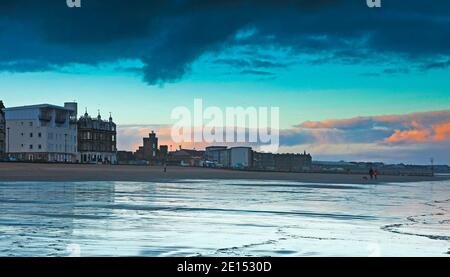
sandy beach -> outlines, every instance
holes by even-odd
[[[21,181],[65,181],[69,182],[76,181],[130,181],[141,182],[162,181],[166,180],[171,181],[191,179],[198,179],[203,180],[214,179],[265,180],[280,180],[319,183],[354,184],[396,182],[408,182],[435,181],[444,180],[444,177],[408,176],[379,176],[379,180],[365,180],[363,175],[346,174],[296,173],[268,172],[255,172],[200,168],[176,167],[168,167],[166,172],[160,167],[156,166],[152,167],[148,166],[123,166],[64,164],[42,164],[20,163],[0,163],[0,181],[6,182]]]
[[[169,167],[166,174],[161,167],[0,163],[0,256],[5,257],[258,257],[277,257],[384,256],[388,257],[405,256],[448,256],[450,249],[450,223],[448,219],[450,208],[450,181],[416,182],[441,179],[421,177],[382,176],[378,181],[364,181],[360,175],[328,174],[262,173],[196,168]]]

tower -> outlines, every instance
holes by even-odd
[[[148,161],[153,161],[157,159],[158,143],[158,139],[154,131],[152,131],[149,135],[149,137],[143,139],[143,143],[144,159]]]

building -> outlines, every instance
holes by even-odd
[[[230,154],[231,154],[229,150],[226,146],[209,146],[211,147],[206,147],[205,155],[205,159],[207,163],[208,166],[210,162],[214,167],[226,167],[224,168],[230,167]]]
[[[270,153],[256,152],[256,150],[253,154],[253,168],[257,170],[261,170],[274,171],[276,170],[275,155],[276,154]]]
[[[204,158],[205,151],[201,151],[188,149],[183,149],[179,148],[181,149],[174,151],[176,152],[170,152],[168,158],[168,164],[174,165],[189,166],[201,166],[201,164]]]
[[[280,171],[295,172],[300,172],[306,170],[310,168],[312,164],[312,158],[310,154],[306,154],[306,152],[303,154],[281,154],[275,155],[275,166],[276,170]]]
[[[252,147],[235,147],[229,148],[225,146],[211,146],[206,148],[205,155],[205,159],[208,166],[216,167],[223,168],[237,168],[241,169],[250,168],[252,165]]]
[[[228,165],[232,168],[235,168],[244,169],[252,167],[253,164],[252,149],[251,147],[234,147],[230,149],[230,165]]]
[[[144,160],[153,163],[157,162],[158,158],[158,138],[153,130],[149,135],[149,137],[147,137],[143,138],[143,146],[139,147],[139,148],[136,152],[136,159],[140,160]]]
[[[27,106],[13,107],[4,109],[7,133],[6,144],[6,149],[8,156],[15,160],[22,161],[62,162],[76,162],[77,144],[76,103],[65,103],[64,107],[46,104]]]
[[[117,160],[118,164],[129,164],[133,162],[134,160],[134,156],[133,152],[129,151],[118,151],[117,154]]]
[[[79,150],[78,159],[80,163],[88,163],[117,164],[117,137],[116,125],[113,121],[112,117],[110,115],[109,120],[102,120],[100,113],[94,118],[90,117],[87,110],[84,115],[79,118],[77,126],[78,126],[78,152]]]
[[[134,154],[135,161],[136,160],[144,161],[145,160],[144,155],[144,153],[143,146],[140,146],[136,151]]]
[[[3,103],[4,102],[0,100],[0,159],[1,159],[5,158],[6,154],[6,136],[7,136],[6,132],[6,128],[5,115],[3,109],[5,109],[5,107]]]
[[[306,153],[302,154],[279,154],[267,153],[253,152],[253,169],[260,170],[282,171],[287,172],[299,172],[311,169],[312,163],[312,156]]]
[[[159,160],[163,161],[163,162],[167,161],[168,157],[169,149],[167,145],[160,145],[159,152]]]
[[[154,161],[157,159],[158,155],[158,139],[154,131],[152,131],[147,138],[143,138],[143,149],[144,159],[148,161]]]
[[[310,169],[312,164],[312,158],[310,154],[284,154],[263,153],[254,151],[253,152],[251,147],[235,147],[229,148],[225,146],[211,146],[206,148],[205,157],[206,166],[211,167],[243,169],[278,171],[298,172]]]

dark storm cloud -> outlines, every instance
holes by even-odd
[[[0,63],[1,70],[12,73],[25,72],[38,72],[56,70],[56,69],[51,63],[44,61],[38,61],[32,60],[28,61],[19,61]]]
[[[289,66],[290,65],[289,63],[281,62],[274,62],[266,60],[256,59],[235,59],[231,58],[229,59],[218,59],[214,61],[217,64],[221,64],[228,65],[234,67],[240,68],[245,67],[245,68],[249,67],[254,68],[285,68]]]
[[[450,66],[450,59],[449,59],[445,61],[437,61],[426,64],[421,68],[424,70],[437,69],[441,69],[446,68]]]
[[[244,70],[240,72],[241,74],[252,75],[269,76],[273,76],[274,74],[274,73],[266,71],[254,70]]]
[[[64,0],[31,1],[23,0],[1,0],[0,5],[0,70],[17,71],[53,70],[58,67],[78,63],[95,65],[104,62],[112,62],[122,59],[140,59],[144,64],[142,71],[145,81],[151,84],[177,81],[189,72],[191,64],[206,53],[217,53],[236,46],[249,49],[264,48],[287,49],[291,56],[305,54],[316,55],[315,63],[333,63],[354,64],[366,62],[383,64],[392,59],[400,58],[424,70],[448,67],[450,54],[450,1],[442,0],[433,1],[433,5],[422,0],[396,0],[384,1],[382,9],[368,9],[364,0],[357,1],[343,0],[293,0],[287,1],[263,0],[218,0],[214,1],[200,0],[175,0],[159,1],[137,0],[124,1],[120,0],[84,0],[82,9],[68,9]],[[286,65],[285,61],[263,59],[254,52],[255,56],[244,70],[256,70]],[[236,36],[240,31],[252,28],[255,32],[243,37]],[[402,73],[396,68],[389,68],[387,73]]]

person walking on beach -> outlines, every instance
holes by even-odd
[[[374,178],[377,179],[378,179],[379,172],[378,169],[375,169],[374,172]]]
[[[370,168],[369,173],[371,181],[374,177],[374,172],[373,168]]]
[[[164,173],[168,172],[167,171],[167,163],[164,163]]]

